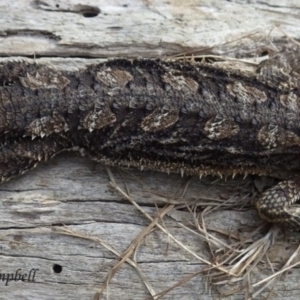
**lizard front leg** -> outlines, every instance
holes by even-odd
[[[290,180],[286,180],[281,182],[265,191],[258,200],[255,205],[261,218],[269,222],[278,223],[283,226],[290,229],[296,230],[300,230],[300,205],[297,205],[297,203],[300,199],[300,176]]]

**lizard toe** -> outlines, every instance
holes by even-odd
[[[297,203],[300,199],[300,178],[295,178],[295,179],[283,181],[265,191],[258,200],[255,205],[259,214],[261,218],[269,222],[278,223],[286,228],[296,230],[300,230],[300,207]]]

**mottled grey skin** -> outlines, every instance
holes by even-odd
[[[290,207],[300,196],[300,180],[290,178],[296,174],[300,173],[300,108],[299,60],[300,55],[297,51],[280,54],[259,66],[255,74],[249,75],[195,62],[167,61],[144,59],[116,59],[97,65],[92,65],[75,72],[59,71],[46,66],[21,62],[8,62],[0,64],[0,180],[5,181],[31,168],[64,150],[74,150],[97,161],[111,165],[203,176],[208,174],[223,176],[242,174],[270,175],[287,179],[263,194],[256,204],[260,215],[268,221],[282,223],[286,226],[300,229],[300,214],[295,207]]]

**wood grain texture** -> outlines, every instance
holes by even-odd
[[[85,1],[84,5],[100,8],[101,13],[93,18],[84,18],[80,1],[69,1],[65,4],[53,1],[2,1],[0,5],[1,42],[0,53],[3,57],[11,56],[10,61],[35,55],[50,64],[58,64],[64,69],[74,69],[94,57],[132,56],[155,57],[189,51],[201,52],[204,47],[206,53],[227,55],[244,58],[273,52],[275,47],[292,44],[276,26],[293,38],[299,38],[298,14],[299,6],[296,1],[286,1],[248,4],[242,3],[202,1],[190,1],[185,7],[175,1],[168,4],[154,1],[139,1],[121,2]],[[39,270],[36,274],[36,283],[18,282],[5,283],[0,281],[0,299],[92,299],[105,280],[115,263],[116,256],[97,240],[63,234],[64,225],[76,232],[108,242],[120,252],[125,250],[137,236],[150,222],[109,185],[109,179],[104,167],[67,153],[21,177],[1,185],[0,222],[1,233],[0,248],[0,273],[13,273],[20,268],[24,274],[34,268]],[[169,240],[167,236],[157,229],[148,236],[138,250],[136,260],[157,294],[188,276],[202,270],[206,265]],[[117,184],[124,189],[124,176],[132,196],[152,217],[157,214],[156,202],[161,209],[167,200],[172,203],[184,203],[180,196],[188,179],[175,175],[134,171],[136,178],[113,169]],[[240,178],[226,183],[211,177],[203,180],[194,177],[184,197],[185,201],[191,202],[200,198],[210,204],[212,200],[221,202],[234,196],[242,199],[248,194],[255,196],[254,178],[244,181]],[[216,210],[205,218],[208,228],[238,235],[241,239],[261,222],[253,209],[241,210],[240,209]],[[105,293],[111,299],[146,299],[150,295],[136,270],[126,263],[116,274]],[[192,214],[182,209],[177,209],[164,219],[167,228],[188,247],[206,259],[211,259],[212,255],[206,242],[179,226],[178,222],[188,225],[194,222]],[[163,299],[213,299],[219,296],[217,288],[213,287],[211,292],[206,290],[206,278],[201,274],[169,293]],[[297,247],[299,235],[290,233],[285,239],[281,235],[267,254],[276,271],[285,263]],[[298,285],[300,272],[295,268],[276,283],[272,299],[298,299],[299,293]],[[255,281],[272,273],[266,261],[257,269]],[[244,299],[244,288],[232,298]],[[54,265],[62,266],[61,273],[54,273]],[[260,297],[269,295],[267,289]],[[229,41],[235,42],[218,46]],[[224,234],[225,241],[228,235]]]

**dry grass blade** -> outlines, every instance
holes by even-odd
[[[201,271],[198,272],[187,276],[181,280],[171,287],[163,291],[158,294],[157,294],[151,299],[156,300],[157,300],[161,298],[167,294],[172,290],[180,286],[185,284],[185,283],[189,281],[193,278],[197,276],[203,272]],[[145,300],[150,300],[149,298]]]
[[[155,295],[156,293],[153,288],[148,281],[144,273],[141,271],[136,262],[130,259],[126,256],[126,259],[123,252],[123,254],[118,251],[113,247],[107,243],[103,240],[99,238],[81,233],[81,232],[76,231],[68,227],[59,227],[52,230],[56,233],[67,235],[74,237],[90,240],[98,243],[113,253],[118,257],[123,257],[122,261],[124,262],[125,261],[135,269],[143,280],[144,283],[146,287],[151,295]],[[115,267],[119,265],[119,262],[117,265],[113,267],[113,268],[108,276],[106,281],[102,288],[96,293],[95,298],[95,299],[99,299],[100,295],[101,295],[100,290],[103,294],[104,289],[107,288],[109,281],[115,273],[115,271],[112,275],[112,270],[114,271],[117,268]],[[129,251],[129,249],[126,250]]]
[[[293,264],[290,263],[298,256],[300,249],[300,245],[299,245],[296,250],[290,258],[285,264],[282,268],[281,270],[266,278],[252,285],[254,287],[258,286],[264,283],[267,283],[259,289],[259,290],[252,295],[253,297],[257,297],[259,294],[260,293],[272,284],[275,280],[280,278],[280,277],[284,272],[288,271],[293,268],[299,265],[300,265],[300,262],[297,262]]]
[[[238,209],[245,206],[255,194],[250,192],[251,188],[250,181],[241,181],[238,187],[234,181],[228,183],[240,190],[235,193],[231,193],[230,197],[218,199],[210,196],[209,191],[209,185],[205,195],[201,194],[201,198],[193,201],[185,201],[184,197],[189,197],[189,188],[195,188],[192,181],[188,180],[182,187],[181,194],[177,191],[175,197],[182,199],[182,204],[163,204],[162,208],[157,207],[151,215],[138,203],[135,194],[131,195],[130,188],[131,186],[124,177],[122,187],[118,185],[110,169],[106,169],[110,179],[110,186],[129,202],[144,216],[150,221],[148,226],[139,233],[124,252],[118,251],[102,240],[97,238],[78,233],[68,228],[60,228],[57,232],[91,240],[100,243],[116,255],[119,259],[110,270],[104,282],[97,292],[95,299],[99,299],[108,288],[111,280],[124,264],[128,263],[136,270],[147,289],[151,299],[159,300],[173,290],[183,285],[203,272],[211,284],[219,289],[223,286],[227,286],[232,289],[220,294],[228,296],[244,290],[246,298],[256,297],[264,290],[270,287],[282,273],[298,265],[298,263],[292,264],[292,260],[299,252],[300,246],[294,254],[286,263],[282,270],[256,283],[251,282],[252,276],[258,274],[259,263],[267,258],[267,252],[272,245],[279,232],[279,228],[273,226],[265,235],[261,236],[265,225],[258,227],[254,230],[243,235],[224,230],[211,228],[207,215],[211,213],[218,214],[218,210],[222,210],[234,207]],[[159,229],[182,249],[193,256],[198,261],[205,264],[205,269],[197,270],[174,283],[164,290],[157,293],[148,278],[141,271],[138,264],[135,260],[135,254],[147,235],[152,232],[155,228]],[[196,251],[189,248],[186,243],[182,242],[169,232],[168,225],[175,221],[176,228],[180,227],[189,234],[199,238],[207,244],[210,251],[211,258],[202,256]],[[183,209],[188,217],[188,223],[176,219],[178,208]],[[141,180],[140,184],[149,191]],[[199,205],[203,210],[199,215]],[[167,214],[172,220],[164,218]],[[170,196],[166,194],[166,203]],[[217,182],[218,186],[224,182]],[[161,192],[154,190],[159,194]]]
[[[194,256],[196,258],[202,262],[211,266],[212,267],[220,267],[216,264],[212,263],[205,259],[199,256],[195,253],[189,249],[184,244],[179,241],[164,228],[164,227],[157,223],[156,226],[161,230],[172,240],[183,249]],[[130,197],[118,186],[111,182],[111,186],[117,191],[121,194],[129,201],[141,212],[152,222],[153,218],[148,214]],[[236,275],[229,272],[225,269],[221,267],[220,268],[223,272],[228,273],[228,275],[234,276]]]
[[[149,234],[156,225],[159,220],[168,212],[174,207],[171,206],[165,206],[165,208],[160,211],[160,212],[146,228],[136,237],[127,250],[123,252],[120,256],[121,260],[110,270],[109,275],[106,281],[97,293],[96,296],[98,297],[95,299],[100,299],[100,297],[108,285],[109,282],[116,273],[127,260],[133,254],[135,250],[145,237],[145,236]],[[153,294],[152,292],[151,290],[151,294]]]
[[[226,202],[234,205],[234,201],[230,202],[229,199],[221,204],[217,204],[205,208],[199,217],[196,212],[196,208],[191,208],[188,204],[187,206],[188,210],[194,215],[194,222],[196,229],[192,229],[181,223],[177,222],[178,225],[197,236],[206,241],[210,247],[214,262],[217,262],[218,268],[209,266],[205,269],[209,274],[210,281],[215,285],[227,285],[236,282],[242,281],[247,278],[251,278],[251,273],[256,270],[256,267],[262,260],[266,256],[267,252],[273,244],[281,228],[274,226],[262,237],[256,240],[255,239],[265,225],[260,226],[245,238],[240,241],[228,244],[222,239],[218,238],[213,234],[210,233],[205,224],[204,214],[222,208]],[[259,291],[255,292],[253,295],[257,295],[268,286],[272,283],[270,276],[260,283],[267,282],[269,283]],[[235,277],[229,276],[222,271],[219,267],[226,268],[231,273],[235,273]],[[234,288],[229,292],[225,295],[227,296],[235,293],[242,288]],[[238,235],[234,236],[231,232],[229,237],[239,240]],[[216,231],[224,236],[227,232],[218,230]],[[257,284],[252,285],[248,283],[249,289],[253,289]],[[222,251],[224,255],[216,255]],[[201,220],[201,224],[200,226],[199,220]],[[294,267],[296,264],[289,267]],[[293,256],[296,256],[296,252]]]
[[[155,226],[162,230],[167,236],[183,249],[208,266],[205,271],[212,284],[218,286],[240,282],[248,278],[255,269],[259,262],[265,257],[268,250],[272,245],[279,231],[278,227],[272,227],[267,234],[256,240],[255,236],[260,232],[264,225],[257,228],[245,238],[240,240],[239,236],[227,232],[215,231],[233,238],[238,241],[232,243],[228,243],[210,232],[206,226],[204,216],[207,214],[219,209],[245,206],[251,199],[249,196],[249,181],[238,186],[243,196],[239,193],[239,197],[232,196],[226,200],[214,198],[208,201],[208,197],[198,200],[193,207],[191,203],[182,205],[172,205],[172,208],[182,208],[185,206],[193,215],[194,218],[195,230],[176,220],[176,224],[208,243],[213,258],[213,262],[201,257],[192,251],[170,234],[166,228],[160,224],[156,222]],[[125,181],[125,191],[117,185],[111,172],[110,174],[111,186],[137,208],[148,219],[153,223],[154,219],[143,210],[130,195],[129,190]],[[183,284],[201,272],[194,274],[183,279],[178,283],[154,296],[152,295],[153,299],[157,299],[165,295],[171,290]],[[189,180],[184,187],[180,197],[184,201],[184,197],[190,182]],[[198,206],[206,207],[201,214],[199,219],[197,212]],[[227,295],[237,292],[241,288],[233,288]],[[172,217],[171,208],[167,214]],[[253,288],[252,284],[248,283],[249,288]],[[252,193],[252,198],[256,195]],[[222,256],[219,252],[223,252]],[[198,221],[201,220],[201,225]]]
[[[219,47],[221,47],[227,44],[233,43],[237,41],[241,40],[247,37],[250,37],[256,35],[260,33],[260,31],[255,31],[243,36],[236,39],[231,40],[220,44],[211,46],[209,47],[205,47],[201,49],[195,50],[191,52],[188,52],[180,53],[176,55],[170,56],[170,58],[175,59],[175,58],[180,59],[184,58],[187,56],[194,56],[195,53],[200,53],[198,52],[205,53],[209,53],[210,50]],[[221,57],[224,59],[224,56]]]
[[[241,251],[242,252],[235,257],[231,258],[233,259],[229,262],[231,272],[235,272],[239,276],[252,264],[251,268],[246,272],[250,272],[253,267],[260,261],[274,242],[274,240],[278,233],[279,228],[274,226],[270,230],[264,237],[252,243],[246,248]]]

